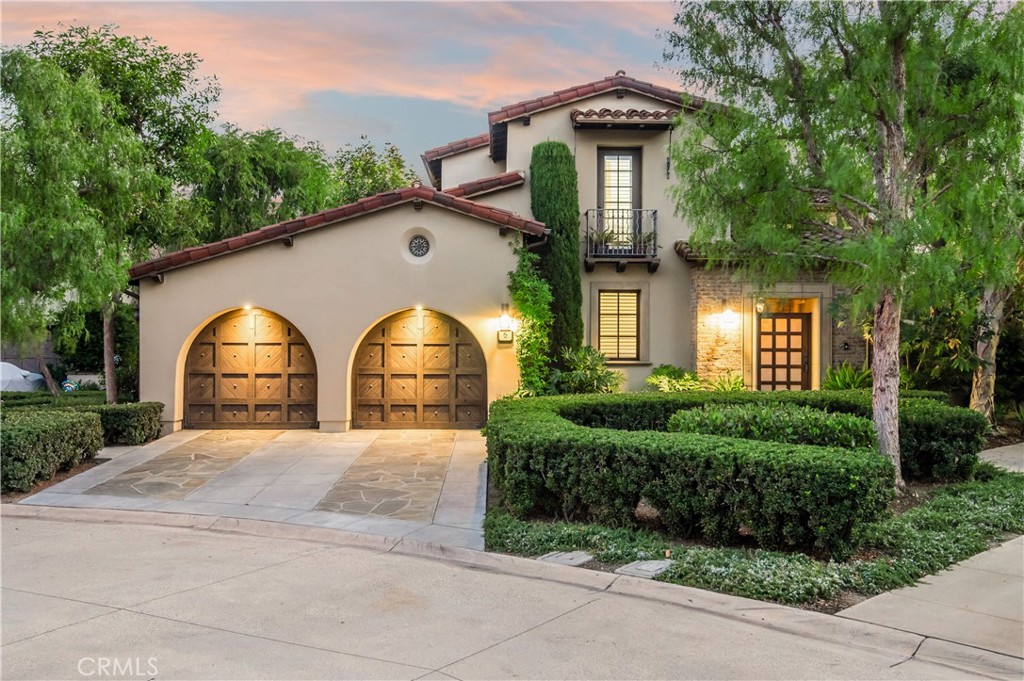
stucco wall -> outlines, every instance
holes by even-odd
[[[500,238],[497,226],[429,204],[417,210],[410,203],[297,236],[292,247],[270,243],[166,273],[163,284],[145,278],[140,284],[140,397],[167,404],[164,416],[166,430],[181,428],[185,355],[195,336],[211,320],[226,311],[247,305],[276,312],[294,324],[308,339],[318,366],[318,417],[322,430],[347,430],[351,416],[351,365],[354,352],[363,335],[378,321],[395,312],[420,305],[450,315],[468,327],[482,347],[488,367],[488,401],[516,390],[518,377],[513,347],[496,343],[497,320],[502,302],[507,302],[507,272],[515,267],[515,258],[507,242],[520,238],[515,232]],[[429,255],[419,260],[410,255],[406,244],[414,233],[424,233],[432,243]]]
[[[447,189],[463,183],[497,175],[506,172],[506,164],[493,162],[489,155],[489,146],[485,146],[453,155],[441,160],[442,168],[441,175],[442,189]],[[526,168],[509,168],[514,170]]]

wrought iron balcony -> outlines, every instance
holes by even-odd
[[[660,262],[657,256],[657,211],[645,209],[590,209],[584,212],[585,252],[584,266],[589,273],[599,261],[615,263],[618,271],[623,272],[629,263],[645,263],[651,272],[656,271]]]

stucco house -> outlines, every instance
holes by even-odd
[[[631,78],[621,73],[497,110],[488,115],[486,132],[423,153],[430,184],[382,194],[226,240],[165,255],[133,267],[130,274],[140,290],[141,399],[165,402],[165,429],[223,427],[317,427],[328,432],[359,428],[478,428],[485,422],[489,402],[518,388],[517,366],[502,314],[509,303],[506,274],[516,266],[512,245],[546,238],[546,227],[531,217],[528,172],[533,145],[550,139],[566,142],[576,158],[581,216],[581,266],[586,342],[602,350],[627,377],[628,388],[639,388],[654,365],[668,363],[695,369],[704,377],[737,372],[751,389],[811,389],[819,386],[826,366],[863,359],[865,347],[859,331],[838,326],[829,315],[832,287],[813,276],[766,291],[738,281],[725,269],[708,269],[686,244],[691,229],[676,214],[668,190],[677,182],[667,155],[676,125],[705,104],[700,98]]]

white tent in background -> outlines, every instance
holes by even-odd
[[[0,390],[7,391],[26,392],[45,389],[45,380],[41,374],[29,372],[7,362],[0,362]]]

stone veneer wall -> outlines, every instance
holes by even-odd
[[[723,329],[720,323],[720,315],[723,310],[723,301],[735,314],[740,315],[743,309],[742,283],[732,281],[733,270],[725,268],[706,269],[703,265],[696,265],[692,274],[691,317],[693,333],[692,344],[695,356],[693,365],[701,379],[713,380],[730,372],[740,374],[743,368],[742,349],[742,322],[733,329]]]
[[[724,303],[739,315],[743,312],[743,283],[734,280],[734,270],[727,268],[706,269],[701,263],[693,267],[691,282],[691,312],[692,346],[694,350],[693,366],[701,378],[713,380],[730,372],[738,374],[743,370],[742,322],[734,329],[723,329],[719,319]],[[831,346],[822,349],[821,363],[823,380],[825,367],[834,366],[847,362],[856,367],[864,366],[867,343],[859,326],[851,326],[848,322],[840,326],[836,320],[831,320]],[[824,283],[821,273],[808,272],[797,277],[795,283]],[[823,309],[822,314],[828,314],[828,309]],[[845,342],[849,349],[843,348]]]

